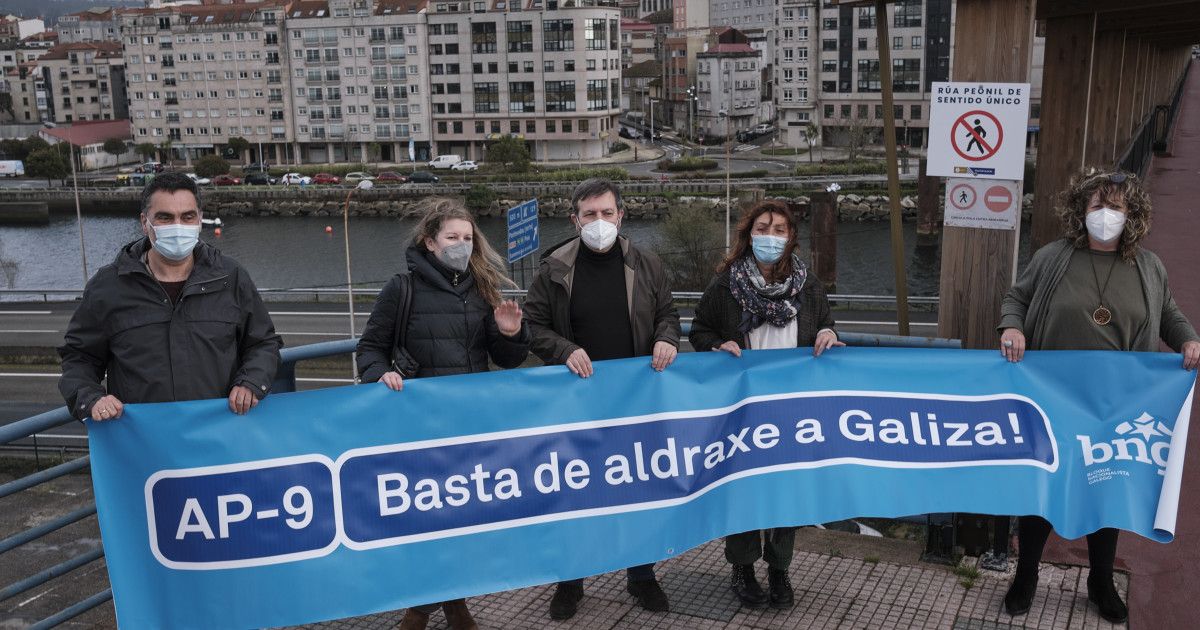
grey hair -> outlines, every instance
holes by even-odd
[[[192,179],[181,173],[170,172],[155,177],[152,181],[145,185],[141,193],[141,214],[146,215],[150,206],[150,201],[153,194],[160,191],[171,193],[182,191],[191,192],[195,198],[198,210],[202,211],[202,201],[200,188]]]
[[[602,178],[591,178],[580,183],[574,190],[572,196],[572,209],[574,214],[579,214],[579,203],[583,200],[599,196],[611,192],[614,196],[617,208],[621,210],[622,204],[620,189],[612,181]]]

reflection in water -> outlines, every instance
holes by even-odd
[[[227,219],[220,238],[206,227],[201,239],[216,246],[247,268],[260,288],[288,288],[344,285],[344,254],[340,217],[246,217]],[[83,281],[74,215],[53,215],[50,226],[5,228],[0,231],[0,257],[8,284],[14,288],[78,289]],[[838,292],[854,294],[890,294],[894,293],[888,223],[841,223],[838,236]],[[350,219],[353,276],[356,284],[381,284],[401,269],[414,220],[363,217]],[[135,208],[121,215],[93,216],[84,218],[84,231],[91,271],[113,260],[121,246],[142,236]],[[940,254],[938,248],[916,248],[915,224],[904,224],[909,290],[911,295],[937,295]],[[542,252],[576,233],[572,225],[565,218],[543,218],[540,223]],[[627,220],[621,231],[639,245],[653,247],[659,242],[658,222]],[[497,249],[504,252],[506,223],[502,218],[480,218],[480,229]],[[804,224],[800,237],[807,252],[809,226]],[[1022,240],[1022,262],[1028,258],[1027,234]],[[532,278],[533,260],[526,263],[525,280]],[[678,287],[698,291],[705,287]]]

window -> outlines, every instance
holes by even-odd
[[[838,22],[837,18],[826,18],[822,20],[822,30],[838,30]]]
[[[876,59],[860,59],[858,62],[858,71],[857,92],[881,92],[879,61]]]
[[[507,30],[508,52],[533,52],[533,29],[531,21],[516,21],[507,23]]]
[[[484,82],[482,83],[474,83],[474,109],[475,113],[499,113],[499,90],[497,82]]]
[[[552,120],[545,120],[545,129],[546,133],[556,133],[556,121]]]
[[[602,19],[584,19],[584,26],[586,45],[586,50],[606,50],[606,20]]]
[[[875,24],[876,15],[874,7],[864,7],[858,9],[858,28],[863,29],[872,29],[876,28],[876,22]]]
[[[922,36],[913,36],[911,39],[911,46],[913,49],[917,49],[921,48],[922,44]]]
[[[834,117],[834,106],[828,104],[824,106],[824,117],[830,119]]]
[[[588,111],[594,111],[603,110],[607,108],[607,86],[605,80],[602,79],[598,80],[587,80],[587,91]]]
[[[572,133],[572,120],[562,120],[562,129],[563,133]]]
[[[922,105],[910,105],[910,119],[914,120],[918,120],[922,118]]]
[[[534,90],[534,83],[530,81],[528,82],[509,82],[509,113],[535,113]]]
[[[488,54],[497,52],[497,45],[496,26],[494,22],[481,22],[472,24],[472,50],[473,54]]]
[[[922,24],[922,0],[899,0],[895,5],[893,23],[895,27],[920,27]]]
[[[902,36],[894,36],[892,39],[892,48],[895,50],[903,49],[904,39]]]
[[[575,80],[566,81],[545,81],[544,99],[547,112],[576,112],[576,105]]]
[[[893,61],[893,90],[896,92],[920,92],[921,67],[921,59],[897,59]]]
[[[837,39],[822,39],[822,51],[837,51]]]
[[[836,60],[822,60],[822,72],[837,72],[837,64]]]

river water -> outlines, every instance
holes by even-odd
[[[219,238],[206,226],[201,239],[217,247],[247,268],[259,288],[344,287],[345,269],[341,218],[323,217],[244,217],[228,219]],[[15,289],[79,289],[83,283],[78,226],[73,214],[54,214],[49,226],[0,228],[0,287]],[[840,223],[838,238],[838,294],[895,294],[888,223]],[[414,222],[392,218],[350,218],[352,274],[355,284],[381,283],[402,268],[406,243]],[[141,235],[135,209],[127,213],[83,217],[88,266],[91,273],[112,261],[120,247]],[[916,249],[915,224],[904,224],[909,291],[912,296],[937,295],[941,253],[935,248]],[[659,248],[658,221],[628,221],[623,224],[623,233],[640,245]],[[540,225],[543,250],[575,233],[567,219],[542,218]],[[482,218],[479,225],[493,246],[503,248],[506,228],[503,218]],[[1028,237],[1023,235],[1021,261],[1028,259]],[[808,225],[804,225],[801,236],[807,243]],[[705,287],[675,287],[680,290],[701,290]],[[334,229],[326,234],[326,225]]]

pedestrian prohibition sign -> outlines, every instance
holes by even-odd
[[[990,113],[982,110],[974,110],[963,114],[957,118],[951,130],[951,143],[956,153],[963,158],[972,161],[981,161],[996,155],[1003,143],[1003,128],[997,118]]]
[[[1022,189],[1022,181],[1005,181],[949,178],[946,185],[944,224],[950,226],[993,229],[1012,230],[1018,226],[1019,209]]]
[[[1022,179],[1024,175],[1025,145],[1029,111],[1029,83],[994,83],[934,82],[931,93],[929,140],[926,175],[953,178],[978,178],[1012,180]]]

